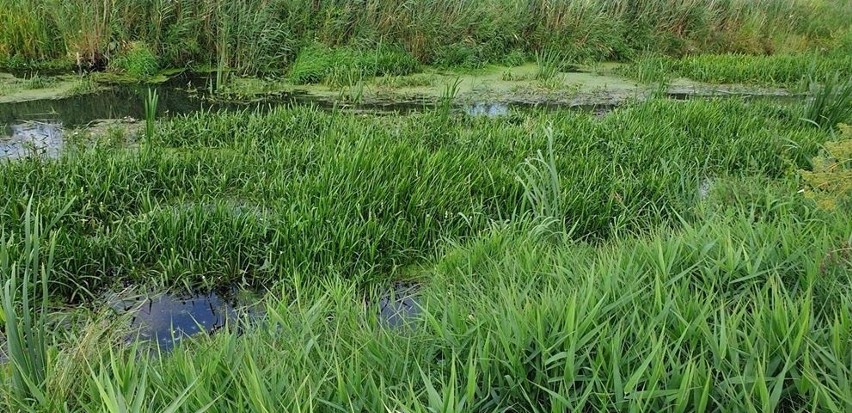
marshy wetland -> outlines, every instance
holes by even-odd
[[[179,0],[164,1],[0,0],[0,410],[15,412],[406,412],[725,411],[844,412],[852,410],[852,70],[852,4],[833,0],[687,1],[370,1],[360,2]]]

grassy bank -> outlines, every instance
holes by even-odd
[[[844,0],[790,0],[730,1],[702,0],[649,2],[619,1],[570,1],[494,0],[474,2],[445,1],[404,1],[330,2],[269,0],[264,2],[207,0],[145,1],[118,0],[94,4],[83,0],[1,0],[0,9],[0,66],[16,66],[59,60],[97,66],[110,65],[130,73],[145,74],[159,67],[181,67],[189,64],[218,66],[242,73],[279,72],[289,67],[301,52],[315,44],[369,50],[384,49],[406,54],[421,63],[451,66],[479,66],[487,62],[508,63],[531,59],[540,50],[554,50],[572,60],[625,60],[647,50],[669,55],[730,52],[752,54],[765,54],[848,47],[852,6]]]
[[[10,363],[0,365],[0,409],[14,411],[423,411],[847,411],[851,406],[852,307],[852,232],[848,150],[850,129],[801,121],[815,107],[729,100],[651,100],[621,107],[605,116],[567,111],[518,112],[494,118],[453,115],[445,108],[409,116],[358,115],[301,107],[255,112],[201,113],[162,121],[135,145],[70,148],[59,160],[30,159],[0,163],[0,278],[6,285],[0,322],[10,342]],[[240,285],[267,288],[266,318],[241,330],[188,340],[169,355],[138,356],[140,349],[121,343],[125,328],[102,310],[78,311],[78,320],[57,322],[48,310],[72,299],[89,303],[98,291],[124,283],[212,288]],[[401,279],[417,282],[423,312],[406,327],[395,330],[381,324],[373,306],[380,286]],[[42,287],[52,299],[42,303]]]

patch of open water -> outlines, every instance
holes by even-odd
[[[193,294],[164,293],[152,295],[130,295],[126,293],[114,293],[107,297],[108,305],[119,314],[128,315],[131,332],[125,339],[126,343],[138,341],[152,345],[166,352],[173,350],[181,341],[198,334],[213,334],[224,329],[235,329],[238,333],[249,322],[261,320],[265,315],[265,309],[262,300],[251,294],[231,294],[223,295],[215,293]],[[420,300],[418,294],[419,286],[412,283],[396,283],[380,290],[373,300],[368,298],[365,302],[365,311],[378,315],[378,322],[389,328],[398,329],[406,326],[421,314]]]

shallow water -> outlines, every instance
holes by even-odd
[[[157,85],[131,84],[115,85],[99,92],[56,99],[46,99],[0,104],[0,159],[15,159],[36,154],[48,157],[58,156],[63,146],[63,130],[67,128],[86,127],[97,121],[109,119],[122,119],[132,122],[144,118],[143,104],[149,88],[158,92],[158,118],[207,110],[256,108],[262,110],[282,105],[300,104],[317,106],[326,109],[337,109],[355,112],[401,114],[419,111],[435,106],[435,101],[413,98],[401,101],[387,100],[375,100],[365,103],[345,103],[326,96],[313,95],[306,91],[273,94],[245,102],[231,102],[213,101],[204,98],[210,81],[209,75],[185,73]],[[619,104],[620,99],[614,99],[621,84],[615,84],[609,93],[598,93],[583,98],[561,99],[556,95],[545,98],[530,96],[520,100],[502,101],[507,96],[496,95],[491,99],[480,99],[456,108],[458,112],[473,116],[497,117],[507,115],[512,109],[544,108],[548,109],[569,108],[591,112],[597,115],[606,114]],[[686,83],[671,86],[667,94],[669,98],[680,99],[733,96],[787,100],[800,99],[781,90],[764,91],[760,94],[749,94],[748,89],[699,87]]]
[[[126,341],[140,340],[155,343],[160,350],[169,351],[183,339],[199,333],[211,334],[237,321],[240,314],[247,313],[244,307],[231,300],[227,300],[216,293],[189,295],[165,294],[148,297],[138,297],[122,299],[110,304],[119,313],[131,312],[130,326],[134,333]]]
[[[150,296],[146,295],[136,296],[125,293],[112,294],[107,299],[108,305],[119,314],[127,314],[130,318],[130,326],[132,333],[124,340],[128,343],[139,341],[150,344],[165,352],[173,350],[182,340],[198,334],[213,334],[220,330],[235,328],[239,333],[246,323],[263,319],[265,313],[264,306],[257,296],[249,294],[237,294],[224,296],[216,293],[194,294],[185,294],[163,293]],[[422,313],[417,285],[410,283],[395,283],[379,292],[375,299],[366,301],[366,311],[376,313],[378,322],[387,327],[396,329],[407,326]]]
[[[63,138],[62,125],[54,122],[26,122],[7,126],[7,130],[0,134],[0,158],[15,159],[34,155],[50,157],[58,156],[63,145]]]
[[[383,291],[376,303],[379,321],[384,325],[393,328],[399,328],[407,325],[417,318],[421,314],[422,310],[418,294],[418,285],[407,283],[396,283],[389,288]],[[373,304],[368,301],[368,310]]]

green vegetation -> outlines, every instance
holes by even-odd
[[[809,199],[814,199],[819,207],[830,210],[848,208],[852,200],[852,126],[840,124],[841,134],[840,138],[834,141],[826,142],[824,154],[813,159],[813,171],[800,171],[806,184],[805,194]]]
[[[683,77],[702,82],[717,83],[738,83],[792,87],[799,86],[810,77],[817,79],[826,79],[837,74],[842,79],[852,78],[852,53],[839,53],[834,55],[807,54],[759,56],[749,56],[738,54],[704,55],[676,58],[654,55],[649,55],[638,59],[633,63],[618,71],[645,83],[663,82],[679,77]]]
[[[408,75],[418,70],[419,63],[410,55],[404,52],[385,48],[361,52],[348,48],[331,49],[319,44],[315,44],[303,50],[294,63],[290,71],[290,80],[295,84],[319,83],[325,81],[333,85],[344,84],[348,78],[354,75],[359,77],[392,76]]]
[[[532,56],[539,50],[555,49],[571,60],[626,60],[645,50],[675,56],[687,53],[731,53],[764,54],[838,48],[852,44],[848,31],[852,8],[846,0],[707,0],[639,2],[630,0],[549,2],[534,0],[493,0],[466,2],[444,0],[410,1],[321,2],[310,0],[229,1],[217,0],[118,0],[94,4],[87,0],[1,0],[0,9],[0,66],[17,66],[59,61],[60,65],[98,66],[128,54],[127,45],[146,44],[163,67],[183,67],[189,64],[221,65],[243,75],[281,71],[294,62],[303,49],[313,49],[316,42],[330,48],[347,47],[368,51],[385,44],[400,49],[426,64],[474,67]]]
[[[831,128],[852,117],[852,77],[837,73],[832,77],[828,77],[819,82],[811,79],[810,91],[811,99],[805,110],[805,119],[822,128]]]
[[[597,412],[852,411],[852,108],[852,3],[839,0],[540,1],[536,0],[428,1],[188,0],[0,0],[0,67],[30,69],[24,79],[0,73],[2,99],[95,91],[98,78],[152,79],[162,67],[203,67],[211,73],[207,89],[225,98],[299,88],[354,103],[382,87],[436,102],[435,108],[394,116],[294,106],[169,115],[169,94],[151,91],[140,102],[145,124],[102,123],[98,128],[69,133],[59,158],[0,159],[0,411],[21,412]],[[150,290],[260,291],[261,317],[234,318],[222,331],[181,340],[170,354],[132,339],[128,317],[114,314],[109,296],[127,286]],[[505,116],[482,117],[458,113],[458,100],[498,96],[558,103],[597,91],[624,104],[605,114],[563,109],[510,110]],[[801,100],[665,99],[668,84],[685,78],[708,83],[740,83],[808,91]],[[412,286],[418,310],[403,315],[401,326],[390,326],[377,308],[395,282]],[[55,67],[110,71],[96,76],[79,74],[56,82],[33,72]],[[657,86],[639,85],[611,71]]]
[[[157,58],[146,44],[139,42],[132,42],[114,59],[110,63],[113,69],[137,78],[146,78],[156,74],[158,67]]]
[[[27,346],[0,369],[0,406],[10,411],[567,411],[847,411],[852,404],[852,307],[852,226],[848,193],[834,193],[843,200],[825,209],[798,188],[824,169],[815,157],[830,156],[832,164],[848,167],[846,138],[801,121],[807,108],[731,99],[681,102],[658,99],[625,106],[603,117],[571,111],[517,112],[497,119],[453,115],[445,108],[404,117],[365,116],[298,107],[255,112],[200,113],[161,121],[137,147],[83,145],[56,160],[30,159],[0,164],[0,233],[4,233],[2,277],[8,292],[4,307],[6,337],[20,335],[10,329],[24,312],[39,321],[52,314],[15,299],[16,268],[38,269],[55,301],[90,300],[97,292],[123,282],[206,288],[240,285],[268,287],[264,320],[183,343],[173,353],[139,357],[140,346],[119,344],[123,330],[97,311],[46,335],[43,347]],[[402,328],[382,325],[372,302],[385,284],[402,279],[416,281],[422,313]],[[34,380],[19,380],[21,363],[45,353]],[[43,265],[32,263],[40,245],[49,245],[53,258]],[[457,83],[446,86],[445,98],[457,93]],[[27,292],[33,275],[18,284]]]

